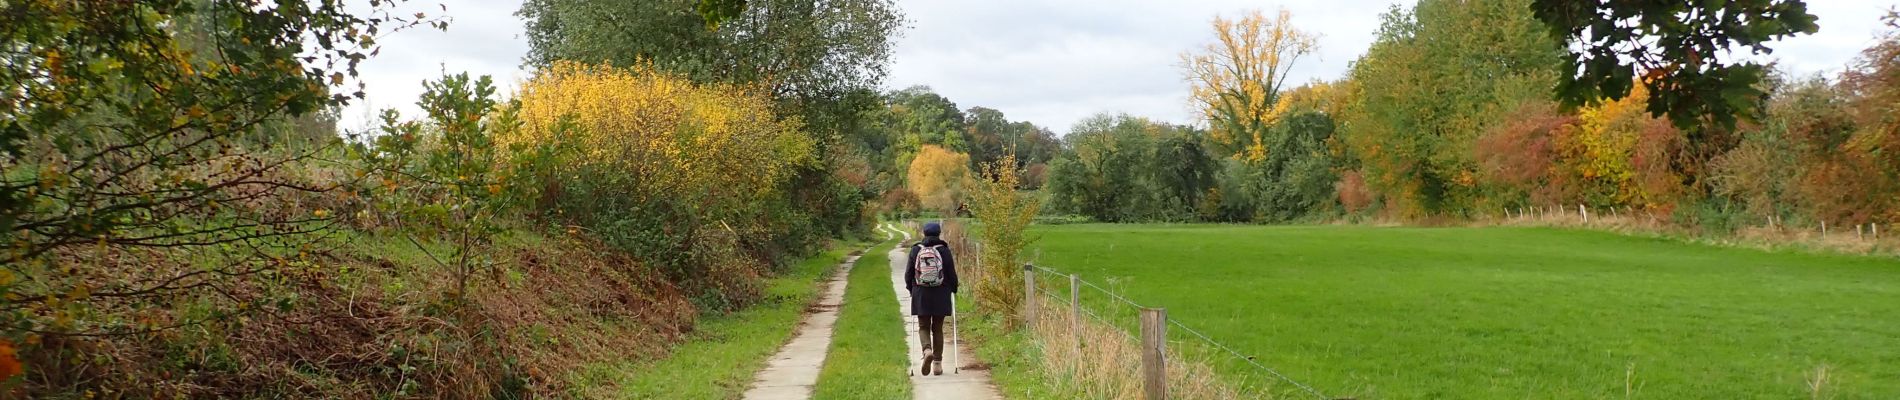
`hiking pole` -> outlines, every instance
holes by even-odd
[[[957,314],[960,314],[956,311],[955,302],[956,294],[953,292],[951,301],[952,305],[952,314],[951,318],[953,327],[952,331],[953,335],[952,346],[953,370],[953,374],[960,374],[961,363],[960,362],[960,347],[958,341]]]

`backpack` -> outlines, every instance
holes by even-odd
[[[917,272],[915,285],[925,287],[938,287],[944,283],[943,260],[937,246],[920,246],[916,256],[916,266]]]

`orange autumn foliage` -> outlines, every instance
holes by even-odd
[[[24,373],[24,367],[18,359],[16,350],[10,342],[4,339],[0,339],[0,382],[5,382]]]

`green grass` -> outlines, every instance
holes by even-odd
[[[850,274],[845,298],[825,362],[814,392],[814,399],[863,399],[867,400],[908,399],[913,395],[907,372],[909,367],[906,351],[904,319],[898,311],[892,284],[887,252],[892,248],[894,241],[877,246],[859,259]]]
[[[1373,399],[1655,398],[1758,399],[1810,398],[1810,382],[1826,368],[1821,399],[1900,399],[1900,263],[1892,259],[1717,247],[1591,231],[1533,228],[1270,227],[1203,225],[1096,225],[1037,226],[1039,265],[1080,273],[1084,278],[1116,289],[1145,305],[1167,307],[1169,315],[1331,395]],[[1266,380],[1241,363],[1215,365],[1235,381]],[[1083,292],[1086,302],[1105,311],[1113,308],[1103,296]],[[1118,327],[1134,328],[1132,312],[1115,312]],[[1186,334],[1173,329],[1176,342],[1191,343]]]
[[[731,314],[703,317],[690,340],[676,347],[668,357],[662,359],[588,365],[575,379],[579,392],[592,392],[590,388],[613,387],[611,398],[652,399],[738,399],[764,361],[789,339],[794,332],[805,308],[816,296],[821,283],[851,250],[862,249],[863,243],[852,243],[838,246],[798,264],[784,274],[770,279],[766,302]]]

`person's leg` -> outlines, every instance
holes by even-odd
[[[928,333],[929,329],[929,322],[931,317],[919,315],[914,317],[917,319],[920,344],[920,346],[923,350],[924,354],[929,354],[932,348]]]
[[[945,321],[945,316],[931,316],[931,324],[930,324],[932,348],[934,351],[932,354],[934,359],[941,359],[943,351],[943,325]]]
[[[931,359],[933,352],[932,342],[931,338],[932,334],[931,326],[935,317],[926,315],[917,316],[919,323],[918,335],[923,349],[922,353],[921,370],[921,375],[930,375],[932,366]]]
[[[943,370],[942,363],[945,350],[943,343],[944,340],[943,329],[946,316],[934,316],[932,324],[934,352],[931,361],[933,365],[934,375],[941,375]]]

